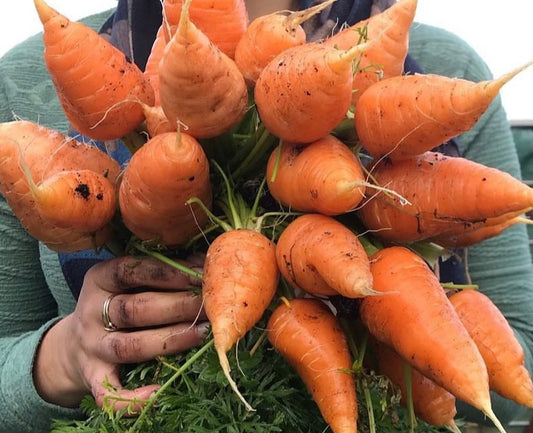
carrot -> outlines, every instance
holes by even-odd
[[[345,335],[337,319],[324,303],[316,299],[294,299],[287,303],[282,303],[274,310],[267,324],[267,336],[273,347],[282,354],[298,373],[318,406],[324,419],[329,425],[333,433],[357,433],[357,399],[355,391],[355,383],[351,370],[352,361]]]
[[[426,74],[404,75],[385,79],[374,84],[364,91],[360,97],[355,108],[355,128],[360,142],[369,153],[376,157],[386,156],[392,159],[401,159],[423,153],[470,129],[477,121],[498,94],[501,87],[533,62],[530,62],[496,79],[477,83],[457,78],[451,78],[435,74]]]
[[[161,102],[164,112],[171,124],[176,125],[181,122],[186,127],[189,134],[197,138],[207,138],[219,135],[237,125],[247,111],[248,93],[244,79],[235,62],[210,42],[206,35],[195,26],[189,17],[189,6],[192,0],[185,0],[177,29],[167,46],[159,65],[160,93]]]
[[[234,57],[237,65],[243,74],[248,86],[253,87],[262,69],[277,55],[289,47],[306,44],[306,34],[301,24],[337,0],[328,0],[324,2],[304,10],[291,12],[287,14],[281,11],[257,17],[249,25],[237,44]]]
[[[226,353],[259,321],[275,294],[279,276],[275,256],[275,244],[258,231],[243,228],[227,231],[215,238],[208,248],[203,271],[202,294],[205,311],[212,327],[215,348],[223,371],[230,385],[243,402],[248,410],[254,410],[241,394],[230,374],[230,365]]]
[[[431,240],[442,246],[449,248],[467,247],[499,235],[508,228],[520,223],[531,224],[533,223],[530,219],[520,216],[509,217],[500,222],[493,224],[488,223],[463,233],[453,235],[437,236]]]
[[[409,31],[414,19],[417,6],[417,0],[399,0],[383,11],[344,29],[324,40],[325,44],[335,46],[339,49],[347,49],[363,41],[369,41],[368,47],[362,55],[358,65],[359,70],[355,74],[353,82],[353,91],[352,104],[355,106],[360,95],[372,84],[382,79],[398,76],[402,74],[409,43]]]
[[[96,147],[77,141],[58,132],[28,121],[18,120],[0,124],[0,191],[23,226],[30,235],[46,244],[51,249],[60,252],[69,252],[100,247],[107,241],[111,232],[110,227],[106,226],[99,230],[92,231],[93,227],[88,230],[61,227],[44,217],[37,208],[35,197],[30,188],[29,176],[31,172],[31,181],[37,184],[62,172],[76,170],[91,170],[106,178],[114,185],[120,172],[120,167],[117,162]]]
[[[398,387],[401,393],[401,401],[404,406],[409,406],[409,395],[412,400],[414,412],[420,419],[431,425],[439,427],[443,426],[447,427],[452,431],[458,432],[459,430],[454,421],[456,414],[456,400],[455,396],[439,385],[412,367],[401,358],[391,347],[377,341],[375,345],[375,350],[379,371],[390,379],[392,383]],[[406,380],[409,376],[410,381]]]
[[[249,23],[248,14],[244,0],[194,0],[190,7],[190,19],[209,39],[213,43],[225,54],[230,58],[234,58],[235,49],[238,42],[244,33]],[[187,1],[179,0],[165,0],[163,5],[164,9],[164,17],[170,26],[177,25],[181,18],[181,11]]]
[[[358,214],[365,226],[381,238],[396,242],[411,242],[430,238],[454,235],[481,226],[487,219],[506,216],[515,217],[519,214],[524,213],[533,206],[533,190],[521,181],[502,171],[464,158],[447,156],[436,152],[427,152],[416,157],[398,161],[378,161],[371,170],[376,183],[396,192],[404,199],[381,193],[369,194],[358,210]]]
[[[30,170],[26,169],[27,180],[38,212],[45,219],[58,227],[86,232],[95,232],[101,229],[110,222],[115,213],[116,205],[116,197],[115,188],[108,179],[101,174],[91,170],[75,170],[61,171],[37,184],[33,180]]]
[[[271,133],[284,141],[296,143],[310,143],[327,135],[345,118],[350,107],[352,90],[354,64],[365,48],[364,44],[358,45],[348,50],[338,50],[333,47],[318,43],[308,43],[285,50],[277,56],[262,70],[254,88],[255,103],[262,122]]]
[[[272,152],[267,164],[266,175],[267,182],[271,195],[283,205],[300,212],[314,212],[329,215],[338,215],[353,210],[363,199],[366,185],[365,176],[360,162],[356,155],[342,142],[332,135],[328,135],[308,145],[296,145],[289,143],[282,143]]]
[[[121,52],[93,30],[82,23],[71,21],[47,5],[44,0],[33,0],[44,29],[43,38],[45,48],[44,59],[65,114],[74,128],[82,134],[96,140],[112,140],[126,135],[135,130],[144,119],[142,108],[137,101],[151,105],[154,100],[153,90],[138,67]]]
[[[450,296],[450,300],[466,328],[475,342],[487,366],[490,388],[503,396],[529,408],[533,408],[533,384],[530,374],[525,366],[524,351],[513,330],[501,312],[488,296],[477,290],[468,289],[456,292]]]
[[[357,298],[373,294],[369,260],[364,248],[355,233],[332,217],[319,214],[303,214],[288,224],[279,237],[276,248],[276,254],[278,266],[283,277],[294,287],[315,295],[323,295],[327,296],[340,294],[350,298]]]
[[[212,202],[212,188],[210,180],[208,160],[199,141],[184,132],[168,132],[156,135],[146,142],[132,157],[124,171],[119,190],[119,202],[122,218],[127,228],[141,240],[154,240],[163,245],[170,246],[182,245],[199,232],[208,223],[208,216],[198,205],[186,203],[191,197],[199,197],[209,209]]]
[[[431,379],[461,400],[480,410],[504,433],[503,427],[492,410],[487,369],[479,351],[460,319],[435,275],[424,261],[416,254],[403,246],[392,246],[380,250],[371,256],[371,268],[374,284],[374,289],[388,295],[366,297],[361,300],[359,312],[361,320],[376,339],[392,347],[400,356],[423,374]]]
[[[144,69],[143,73],[149,83],[154,91],[154,106],[160,106],[159,85],[159,63],[163,55],[166,46],[171,36],[172,31],[167,24],[168,23],[163,22],[158,30]]]

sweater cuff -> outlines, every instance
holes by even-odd
[[[16,426],[24,426],[31,432],[49,431],[52,420],[57,419],[78,419],[83,415],[80,409],[66,408],[44,401],[36,390],[33,378],[33,363],[40,343],[45,333],[60,319],[56,318],[46,323],[38,330],[20,335],[13,343],[4,364],[0,380],[1,385],[0,406],[5,407],[7,418]]]

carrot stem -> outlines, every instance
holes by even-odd
[[[133,242],[132,245],[141,252],[147,255],[155,258],[194,278],[201,280],[202,278],[202,273],[194,270],[177,262],[158,252],[149,250],[140,242]]]
[[[408,417],[410,428],[410,432],[413,433],[415,429],[416,425],[416,418],[414,410],[412,388],[412,372],[411,367],[405,360],[402,364],[406,387],[406,404],[408,412]]]

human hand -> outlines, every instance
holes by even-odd
[[[121,257],[97,264],[87,272],[75,311],[58,322],[45,334],[34,363],[34,380],[38,391],[45,401],[67,407],[77,407],[85,394],[92,393],[98,405],[102,406],[107,398],[117,398],[114,408],[118,410],[130,405],[133,399],[140,400],[139,406],[157,389],[158,385],[150,385],[132,390],[123,389],[119,380],[119,368],[121,364],[143,362],[159,356],[180,352],[200,344],[205,336],[207,326],[200,296],[191,292],[190,288],[201,285],[199,281],[155,259],[149,258]],[[103,321],[103,307],[108,299],[108,321],[113,329],[106,331]],[[201,268],[202,262],[195,261],[182,262],[187,266]]]

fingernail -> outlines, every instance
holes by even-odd
[[[202,322],[197,325],[197,333],[201,336],[205,338],[209,333],[210,327],[210,323],[208,322]]]

